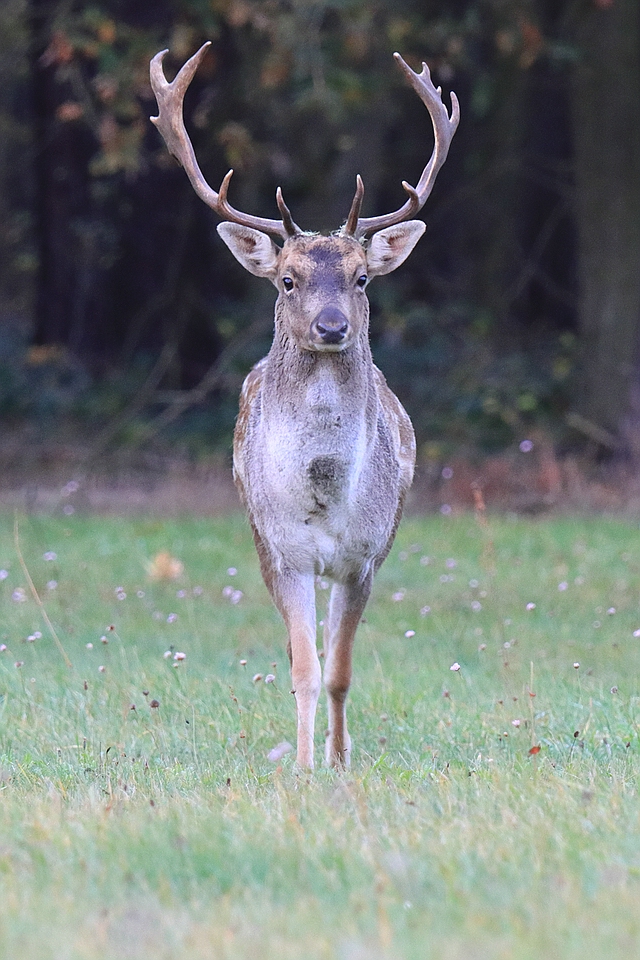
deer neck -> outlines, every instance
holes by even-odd
[[[319,425],[340,416],[344,426],[344,418],[362,420],[370,409],[374,386],[372,358],[366,330],[343,352],[316,352],[297,348],[286,335],[276,336],[267,360],[263,391],[263,414],[269,411],[278,416],[291,415],[295,421],[305,420],[309,423],[315,422]]]

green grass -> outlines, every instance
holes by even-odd
[[[320,768],[313,776],[296,773],[291,753],[275,764],[266,755],[277,742],[294,739],[295,723],[282,626],[260,579],[248,529],[243,518],[154,522],[73,517],[20,519],[20,546],[39,595],[73,666],[68,669],[47,628],[16,555],[12,517],[0,518],[0,605],[0,843],[0,956],[18,960],[173,959],[357,960],[523,958],[640,958],[640,684],[639,530],[633,521],[570,519],[537,521],[438,517],[404,522],[392,555],[380,572],[359,634],[350,709],[354,769],[344,776]],[[184,562],[184,574],[175,582],[150,582],[146,565],[163,549]],[[227,585],[244,594],[235,605],[222,593]],[[323,748],[324,703],[318,725],[318,755]],[[275,683],[253,682],[254,674],[276,674]],[[174,667],[177,650],[187,658]]]

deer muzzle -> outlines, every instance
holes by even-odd
[[[310,339],[313,346],[317,349],[340,349],[345,346],[350,329],[349,321],[342,311],[335,307],[324,307],[312,321],[310,331]]]

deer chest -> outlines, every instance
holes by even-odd
[[[302,570],[341,579],[368,565],[384,547],[392,529],[398,502],[398,466],[387,447],[375,433],[372,439],[363,423],[345,423],[324,417],[322,428],[311,431],[303,429],[286,430],[284,423],[277,429],[264,430],[264,420],[256,434],[248,431],[243,458],[252,464],[244,467],[244,495],[253,523],[274,554],[277,562]]]

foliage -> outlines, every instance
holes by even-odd
[[[580,25],[615,6],[607,3],[531,0],[366,0],[164,0],[131,4],[108,0],[88,4],[55,0],[9,0],[0,13],[3,90],[7,93],[0,107],[0,214],[6,227],[0,240],[0,321],[14,317],[37,346],[56,347],[99,388],[85,405],[95,411],[94,397],[105,397],[104,415],[136,402],[134,387],[173,351],[146,409],[156,412],[169,391],[192,390],[252,318],[271,314],[268,298],[229,258],[215,233],[213,216],[195,197],[147,118],[156,109],[148,78],[148,59],[166,46],[169,76],[207,38],[213,42],[186,98],[186,121],[206,176],[215,187],[232,166],[231,201],[260,215],[274,216],[274,188],[280,183],[298,221],[308,229],[333,230],[343,221],[351,203],[356,172],[364,174],[366,214],[396,207],[402,178],[415,182],[429,154],[431,133],[424,109],[394,69],[391,52],[399,48],[414,67],[425,57],[445,95],[454,88],[461,99],[463,120],[426,211],[430,230],[402,271],[381,281],[373,344],[394,385],[406,385],[405,398],[425,441],[441,442],[442,427],[453,423],[455,441],[493,448],[508,441],[524,418],[557,432],[566,408],[576,405],[582,379],[565,374],[584,344],[567,344],[582,321],[576,309],[579,211],[574,188],[575,65],[581,62]],[[209,396],[218,438],[229,435],[228,383]],[[74,406],[43,379],[45,408],[55,392],[60,413]],[[25,367],[19,375],[28,409],[39,407],[29,394],[34,379]],[[238,353],[234,376],[255,358],[250,350]],[[118,436],[131,439],[144,432],[144,424]]]
[[[67,512],[19,519],[19,545],[42,603],[74,667],[65,667],[17,559],[11,519],[2,520],[0,589],[2,606],[0,776],[3,810],[0,843],[3,954],[17,958],[67,956],[73,960],[160,957],[370,958],[487,956],[627,958],[637,938],[638,890],[638,625],[636,532],[627,522],[594,520],[531,521],[442,517],[404,523],[397,548],[380,572],[358,639],[350,713],[355,744],[353,771],[345,776],[321,769],[311,776],[296,774],[290,753],[274,763],[266,755],[276,743],[292,739],[295,724],[281,624],[262,587],[247,525],[239,517],[171,522],[101,520]]]

